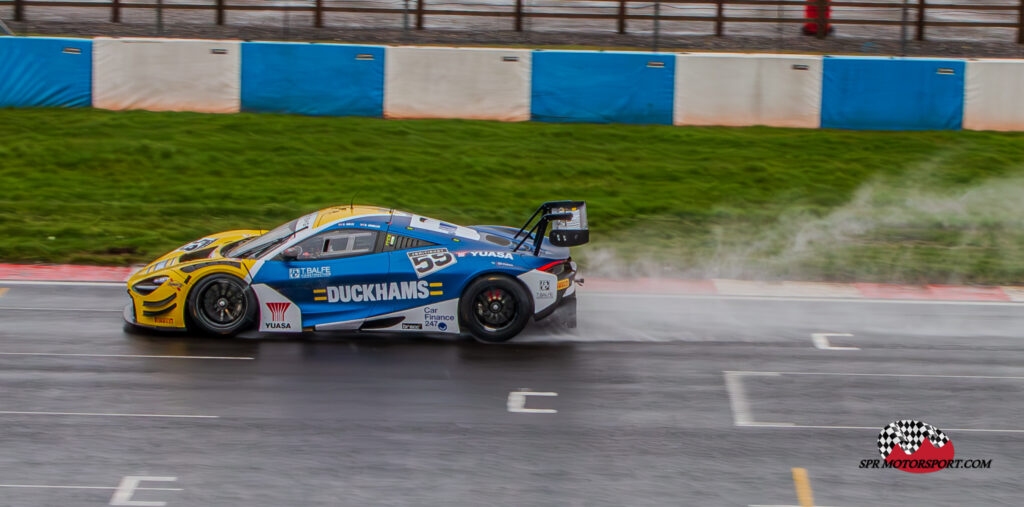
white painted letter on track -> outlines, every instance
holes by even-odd
[[[824,350],[847,350],[854,351],[861,349],[857,347],[832,346],[829,340],[829,337],[851,337],[855,335],[847,333],[812,333],[812,342],[817,349]]]
[[[556,409],[535,409],[525,408],[526,400],[526,396],[541,396],[554,397],[559,395],[554,392],[534,392],[526,390],[510,391],[507,401],[507,411],[515,413],[557,413]]]

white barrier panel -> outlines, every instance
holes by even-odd
[[[525,121],[530,119],[531,50],[457,48],[388,47],[385,60],[385,83],[384,116],[388,118],[457,118],[511,121]]]
[[[156,39],[121,39],[97,38],[94,42],[93,79],[93,107],[113,110],[140,109],[155,111],[191,111],[215,113],[237,113],[240,108],[240,42],[227,41]]]
[[[762,125],[781,127],[819,128],[820,124],[823,67],[821,56],[733,54],[681,54],[677,56],[674,111],[674,125],[708,125],[739,126]]]
[[[971,130],[991,130],[1014,131],[1024,130],[1024,103],[1021,99],[1021,95],[1024,91],[1024,60],[967,60],[966,67],[965,98],[963,128]]]

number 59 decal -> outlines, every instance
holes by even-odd
[[[436,248],[433,249],[414,251],[407,254],[412,266],[416,273],[418,278],[422,278],[457,263],[456,258],[445,248]]]

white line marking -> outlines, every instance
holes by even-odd
[[[830,344],[829,337],[851,337],[854,335],[847,333],[812,333],[812,341],[815,347],[822,350],[861,350],[857,347],[833,346]]]
[[[693,299],[728,300],[807,302],[840,302],[894,304],[968,305],[1009,306],[1024,306],[1024,302],[989,301],[921,300],[846,298],[837,298],[802,296],[734,296],[711,294],[683,294],[639,293],[589,292],[588,296],[623,298],[621,297],[651,297]],[[0,285],[53,286],[112,287],[126,288],[126,281],[118,282],[96,281],[47,281],[25,280],[0,280]]]
[[[811,372],[769,372],[747,371],[723,371],[734,419],[734,425],[741,427],[784,428],[799,429],[817,429],[880,430],[876,427],[866,426],[825,425],[804,425],[787,422],[759,422],[754,420],[740,378],[746,376],[812,375],[905,377],[956,378],[987,379],[1001,379],[1024,380],[1024,377],[979,376],[947,375],[889,374],[857,373],[845,373],[827,372],[823,373]],[[965,432],[1006,433],[1024,433],[1024,429],[953,428],[945,428],[946,431]]]
[[[86,281],[47,281],[25,280],[0,280],[0,285],[46,286],[73,286],[96,287],[114,287],[127,288],[126,281],[118,282]]]
[[[867,430],[880,431],[882,427],[862,426],[828,425],[805,425],[790,423],[767,423],[755,422],[751,424],[742,426],[773,428],[808,429],[834,429],[857,430]],[[968,432],[1003,433],[1024,433],[1024,429],[1000,429],[978,428],[943,428],[943,431]]]
[[[0,307],[0,311],[41,311],[64,312],[83,312],[106,313],[106,312],[113,313],[123,313],[123,309],[119,310],[107,309],[72,308],[22,307]]]
[[[162,507],[168,504],[163,501],[151,501],[133,500],[132,497],[136,490],[143,489],[138,486],[142,481],[165,482],[177,482],[178,477],[148,476],[125,476],[123,478],[109,501],[109,505],[116,506],[157,507]]]
[[[779,376],[770,372],[765,373],[753,372],[737,372],[725,371],[724,374],[725,385],[729,398],[735,426],[758,426],[762,425],[779,426],[792,425],[792,423],[760,423],[753,420],[752,413],[741,379],[743,375],[768,376]]]
[[[35,356],[76,357],[115,358],[147,358],[170,359],[222,360],[254,360],[254,357],[229,356],[186,356],[164,355],[138,355],[116,354],[99,354],[77,353],[58,353],[14,352],[0,352],[0,356]]]
[[[507,411],[515,413],[547,413],[545,414],[557,413],[556,409],[535,409],[525,408],[526,400],[526,396],[539,396],[554,397],[559,395],[554,392],[535,392],[529,391],[524,389],[517,391],[513,391],[509,393],[507,400]]]
[[[990,376],[968,375],[949,375],[927,374],[899,374],[877,373],[855,373],[833,372],[798,372],[776,371],[727,371],[724,373],[734,373],[744,375],[815,375],[838,376],[869,376],[892,377],[911,377],[934,378],[956,378],[979,379],[999,379],[1024,380],[1024,376]]]
[[[734,296],[699,294],[675,294],[641,293],[588,292],[586,297],[643,298],[661,298],[711,300],[767,301],[796,302],[854,303],[895,304],[928,305],[954,305],[977,306],[1002,306],[1023,307],[1024,303],[1020,302],[988,301],[916,300],[883,299],[839,298],[813,297],[777,296]]]
[[[746,507],[802,507],[798,505],[769,505],[755,504],[751,504]],[[831,507],[829,506],[825,506],[817,505],[814,507]]]
[[[52,489],[83,489],[106,490],[115,490],[118,488],[114,486],[89,486],[67,485],[45,485],[23,484],[0,484],[0,488],[29,488]],[[141,491],[143,490],[156,491],[182,491],[185,489],[179,488],[161,488],[139,487],[134,489]]]
[[[98,416],[121,417],[139,417],[162,418],[219,418],[219,416],[205,415],[191,415],[169,414],[141,414],[119,413],[94,413],[62,412],[17,411],[0,411],[0,415],[42,415],[65,416]]]

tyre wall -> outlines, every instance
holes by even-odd
[[[945,130],[961,128],[964,108],[965,62],[956,60],[840,57],[825,57],[823,66],[822,127],[831,128],[874,130]]]
[[[670,54],[622,52],[542,51],[536,51],[533,60],[533,70],[531,116],[534,121],[654,124],[672,124],[675,58]]]
[[[746,126],[891,130],[1024,130],[1024,102],[1017,99],[1024,86],[1024,60],[981,60],[742,54],[704,54],[378,46],[167,39],[79,39],[0,37],[0,107],[61,106],[229,113],[243,111],[332,116],[364,116],[394,118],[455,118],[520,121]]]
[[[116,110],[139,109],[154,111],[192,111],[212,113],[231,113],[240,111],[240,69],[241,65],[240,42],[232,41],[97,38],[94,42],[93,63],[93,107]]]
[[[678,56],[675,75],[675,95],[674,124],[679,125],[713,125],[736,126],[763,125],[779,127],[818,128],[821,120],[822,56],[723,54],[685,54]]]
[[[321,116],[381,116],[383,112],[385,47],[377,46],[257,42],[241,44],[241,107],[243,111],[285,113]]]
[[[523,121],[530,119],[531,60],[532,52],[528,50],[503,49],[410,47],[391,47],[387,49],[385,80],[384,116],[391,118],[454,118]]]
[[[84,107],[91,105],[92,64],[93,41],[83,39],[0,37],[0,107],[46,107],[51,106]]]

